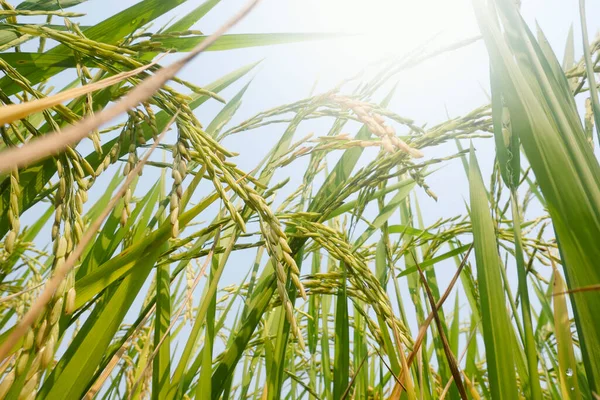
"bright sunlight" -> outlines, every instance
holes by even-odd
[[[361,63],[373,62],[384,56],[400,55],[413,50],[418,46],[434,43],[446,44],[477,35],[478,31],[470,0],[447,1],[439,0],[406,1],[401,0],[310,0],[302,2],[302,6],[307,8],[317,31],[339,32],[353,35],[351,39],[339,40],[340,46],[335,50],[345,57]],[[336,57],[332,55],[329,60],[333,63]]]

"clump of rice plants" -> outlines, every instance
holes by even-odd
[[[160,28],[151,24],[184,3],[179,0],[142,0],[93,26],[81,26],[71,8],[86,0],[27,0],[16,5],[0,0],[0,71],[0,173],[0,399],[483,399],[600,399],[600,272],[595,261],[600,259],[600,165],[593,146],[600,137],[600,112],[596,76],[600,68],[600,40],[587,37],[585,2],[580,0],[583,56],[575,61],[573,35],[569,35],[565,60],[561,65],[541,30],[534,34],[512,0],[474,0],[473,5],[482,35],[436,51],[416,51],[398,61],[383,61],[364,74],[341,82],[330,90],[272,108],[235,123],[249,83],[227,100],[221,92],[244,81],[257,63],[234,69],[204,87],[177,77],[179,71],[202,52],[329,38],[330,34],[223,34],[255,7],[253,0],[210,36],[193,29],[221,0],[208,0]],[[397,113],[389,106],[399,74],[445,52],[458,50],[478,40],[484,41],[490,58],[490,103],[433,126]],[[430,176],[449,162],[462,162],[469,189],[463,213],[425,224],[418,194],[445,203],[428,183]],[[255,135],[276,125],[280,136],[261,140],[267,155],[245,170],[226,146],[239,135]],[[495,157],[491,177],[482,176],[476,146],[484,142],[494,143]],[[300,124],[317,120],[330,124],[328,132],[300,137]],[[213,120],[203,121],[196,110],[208,101],[223,103]],[[440,267],[451,271],[449,285],[439,284]]]

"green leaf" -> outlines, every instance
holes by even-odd
[[[460,325],[459,312],[460,308],[459,307],[459,297],[460,296],[456,295],[455,300],[454,309],[452,317],[452,321],[449,338],[450,343],[450,347],[453,354],[458,354],[459,348]]]
[[[440,262],[445,260],[456,256],[463,253],[468,250],[471,244],[466,244],[451,250],[438,256],[428,259],[426,259],[419,263],[422,270],[426,271],[428,267],[430,267]],[[397,275],[398,278],[402,277],[418,272],[417,266],[415,266],[405,268],[405,269]]]
[[[81,398],[91,383],[90,380],[124,318],[147,278],[160,252],[160,248],[155,247],[153,251],[136,261],[134,271],[111,291],[110,296],[106,296],[103,302],[96,307],[86,321],[65,354],[45,381],[40,393],[44,398],[49,399]]]
[[[282,44],[294,43],[308,41],[332,39],[340,37],[340,34],[318,33],[260,33],[256,34],[227,34],[222,36],[212,45],[206,51],[221,51],[254,47],[258,47]],[[161,47],[174,50],[178,52],[188,52],[201,43],[209,36],[206,35],[196,35],[198,36],[177,37],[160,39]]]
[[[332,35],[313,33],[291,33],[287,34],[279,33],[275,34],[235,34],[223,35],[205,51],[226,51],[245,48],[319,40],[330,39]],[[37,70],[77,68],[77,60],[73,56],[65,54],[58,54],[50,52],[44,53],[37,53],[20,52],[16,53],[1,53],[0,58],[10,65],[23,72],[28,71],[33,73]],[[176,52],[189,52],[208,37],[204,35],[176,38],[169,38],[161,40],[160,44],[164,49]],[[89,67],[97,67],[98,63],[92,58],[82,58],[83,64]],[[26,74],[31,79],[30,75]]]
[[[152,392],[152,396],[153,400],[158,400],[167,399],[167,394],[170,387],[171,349],[171,333],[169,332],[171,320],[171,292],[170,287],[171,283],[170,264],[160,264],[156,268],[156,308],[154,324],[154,348],[160,345],[158,352],[154,358],[153,363]],[[165,252],[169,247],[168,241],[164,240],[161,245],[157,246],[161,252]],[[161,200],[165,196],[161,195]]]
[[[378,242],[376,250],[376,260],[375,258],[376,276],[383,288],[385,286],[388,280],[387,256],[386,253],[386,246],[383,235]]]
[[[170,221],[165,221],[161,226],[146,237],[144,241],[138,242],[107,261],[90,273],[77,280],[75,284],[77,295],[75,306],[76,310],[110,285],[125,276],[131,274],[137,264],[137,260],[144,255],[153,251],[157,248],[162,248],[161,244],[166,242],[171,235],[171,226]],[[218,195],[216,195],[206,198],[188,211],[179,216],[180,226],[183,229],[188,223],[217,199]]]
[[[329,325],[328,321],[330,313],[331,302],[332,296],[326,296],[321,296],[321,338],[320,342],[322,362],[322,368],[321,366],[323,381],[323,398],[331,398],[332,392],[332,381],[334,378],[332,375],[332,362],[330,352],[330,340]]]
[[[143,208],[154,208],[158,193],[156,184],[139,203],[138,203],[129,217],[125,226],[121,226],[120,220],[123,208],[123,204],[118,204],[110,215],[87,253],[76,274],[76,281],[93,271],[112,257],[125,236],[133,228],[137,218]],[[95,205],[102,204],[106,207],[105,200],[109,201],[114,189],[109,185],[107,192]],[[93,207],[89,214],[91,221],[96,210]]]
[[[486,361],[492,399],[510,399],[517,398],[518,394],[515,377],[515,364],[513,358],[512,341],[509,331],[505,328],[511,323],[507,311],[501,272],[500,257],[498,253],[495,233],[485,188],[473,149],[471,149],[469,172],[470,202],[471,210],[470,214],[473,227],[474,245],[477,269],[477,279],[479,287],[484,342],[486,351]]]
[[[232,250],[238,234],[234,227],[234,231],[228,232],[230,236],[227,242],[225,251],[220,257],[218,267],[214,270],[214,274],[211,278],[210,284],[205,289],[194,318],[194,324],[187,338],[183,352],[172,378],[172,383],[169,396],[173,396],[174,392],[179,392],[178,397],[181,396],[180,392],[187,365],[193,352],[201,330],[211,309],[212,301],[217,292],[219,282],[224,270],[228,257]],[[214,397],[215,391],[211,382],[211,397]],[[216,242],[217,244],[220,231],[216,231]],[[215,248],[215,244],[213,244],[213,249]],[[206,237],[201,239],[206,240]]]
[[[164,31],[165,33],[176,32],[184,31],[189,29],[199,20],[215,7],[222,0],[207,0],[194,9],[183,17],[181,18]]]
[[[246,346],[247,340],[253,333],[273,295],[275,290],[276,279],[273,273],[268,271],[265,279],[259,282],[247,308],[251,310],[239,326],[231,344],[224,353],[221,354],[220,362],[215,366],[212,378],[212,384],[213,392],[212,399],[215,400],[219,398],[227,381],[241,357]]]
[[[489,15],[491,9],[476,8],[479,23],[494,66],[503,69],[507,80],[504,88],[513,123],[513,129],[518,129],[522,145],[544,196],[555,230],[569,290],[588,285],[600,284],[600,271],[597,267],[597,261],[600,257],[600,249],[593,238],[600,237],[600,167],[587,140],[577,111],[550,67],[552,60],[547,60],[512,3],[504,0],[499,6],[505,21],[504,28],[510,31],[514,40],[521,44],[517,47],[509,47],[496,27],[490,21],[496,15]],[[571,297],[575,313],[575,319],[581,343],[584,364],[592,390],[598,391],[600,386],[600,324],[596,323],[596,311],[600,306],[600,292],[590,292]]]
[[[562,66],[563,71],[566,71],[572,67],[575,63],[574,37],[573,32],[573,25],[570,26],[565,46],[564,55],[563,59]]]
[[[337,399],[341,399],[347,388],[349,382],[350,360],[350,348],[349,325],[348,302],[346,291],[346,277],[345,279],[346,270],[342,262],[341,268],[344,275],[341,286],[336,297],[335,330],[335,354],[333,370],[334,377],[333,386],[333,398]]]
[[[553,275],[554,313],[554,329],[557,345],[558,361],[561,393],[564,399],[580,399],[581,397],[577,374],[577,363],[574,352],[569,313],[565,294],[566,286],[562,277],[555,268]]]
[[[496,147],[496,153],[500,167],[501,175],[506,186],[514,190],[518,187],[520,180],[520,151],[519,132],[514,130],[512,126],[509,108],[504,105],[505,101],[501,90],[502,86],[500,73],[495,71],[492,66],[490,72],[492,103],[492,111],[494,135]]]
[[[365,200],[367,202],[378,199],[393,191],[397,190],[413,183],[415,181],[411,178],[405,178],[396,183],[389,185],[382,189],[368,194]],[[351,211],[357,206],[358,202],[357,200],[352,200],[345,203],[337,208],[327,215],[326,220],[330,220],[335,217],[347,212]],[[423,175],[428,176],[430,173],[430,171]]]
[[[250,81],[230,100],[210,123],[206,129],[206,133],[210,134],[211,136],[215,137],[219,134],[222,129],[231,119],[237,111],[241,105],[243,96],[248,88],[251,82]]]
[[[422,229],[415,228],[411,226],[405,225],[390,225],[388,228],[388,232],[391,234],[398,234],[410,236],[419,237],[425,239],[432,239],[436,236],[427,231]],[[425,266],[425,264],[420,264],[421,266]]]
[[[600,142],[600,104],[595,75],[594,66],[590,52],[590,45],[588,37],[587,21],[585,7],[585,0],[579,0],[580,19],[582,32],[582,36],[584,55],[588,84],[596,128],[599,142]]]
[[[523,340],[527,358],[529,379],[528,386],[530,398],[540,400],[542,396],[538,373],[538,362],[536,345],[534,340],[527,283],[527,276],[523,253],[521,234],[521,221],[517,196],[517,191],[520,180],[520,151],[519,130],[513,128],[510,110],[501,88],[507,87],[504,81],[508,79],[503,68],[496,72],[493,67],[490,75],[492,91],[492,114],[497,157],[502,177],[506,186],[511,190],[511,208],[513,219],[513,227],[515,246],[515,254],[519,283],[519,294],[521,301]],[[564,88],[568,93],[568,84],[557,60],[552,60],[551,65],[554,69],[554,74],[558,82],[562,82]],[[539,29],[540,36],[544,36]]]
[[[208,307],[206,314],[205,333],[204,346],[202,350],[202,365],[196,393],[196,399],[201,400],[211,400],[212,392],[211,384],[212,370],[212,363],[215,334],[215,320],[217,297],[217,293],[215,290],[210,297]],[[214,279],[218,278],[220,259],[218,255],[213,255],[211,262],[211,266],[210,270],[208,283],[209,287],[214,284]],[[214,247],[219,246],[219,239],[217,236],[214,241]]]

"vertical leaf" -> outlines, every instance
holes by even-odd
[[[342,284],[338,291],[336,299],[335,330],[335,354],[334,367],[333,396],[334,399],[341,399],[348,386],[349,381],[350,359],[349,317],[348,310],[346,281],[346,268],[342,262],[341,267],[343,273]]]
[[[595,76],[594,65],[590,52],[590,45],[588,37],[587,21],[585,7],[585,0],[579,0],[580,22],[581,22],[582,36],[586,72],[590,94],[597,135],[600,143],[600,104],[597,87]]]
[[[480,298],[483,332],[489,380],[492,399],[516,399],[518,395],[515,377],[515,366],[513,358],[512,341],[507,326],[511,323],[507,311],[502,281],[501,268],[493,222],[483,181],[473,149],[471,148],[469,171],[470,203],[471,210],[470,214],[472,222]]]
[[[577,364],[573,348],[573,343],[571,331],[571,324],[565,295],[566,286],[562,277],[555,268],[553,274],[554,316],[554,328],[557,345],[558,355],[558,375],[560,379],[560,387],[562,395],[564,399],[580,399],[581,397],[577,374]]]
[[[494,7],[485,9],[477,1],[475,9],[493,65],[503,70],[506,78],[503,92],[506,96],[514,129],[518,129],[521,142],[544,197],[555,229],[568,287],[572,290],[586,285],[600,284],[600,271],[597,267],[597,261],[600,257],[600,249],[594,238],[600,237],[600,167],[586,138],[577,110],[556,78],[548,60],[540,49],[512,2],[507,0],[497,0],[503,18],[504,26],[512,40],[509,46],[499,30],[491,21],[495,18]],[[597,322],[597,311],[600,306],[600,292],[589,292],[571,297],[582,350],[583,359],[591,388],[598,393],[600,386],[600,326]]]

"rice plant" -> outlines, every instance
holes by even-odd
[[[242,85],[257,63],[234,69],[204,87],[177,77],[179,70],[204,52],[330,38],[327,34],[231,34],[226,31],[255,7],[252,1],[210,36],[193,29],[222,0],[208,0],[161,27],[152,24],[186,0],[144,0],[90,27],[78,24],[79,13],[68,10],[86,0],[29,0],[14,4],[1,0],[0,43],[0,147],[0,399],[481,399],[600,399],[600,271],[595,263],[600,259],[600,168],[594,145],[600,138],[597,74],[600,70],[600,40],[588,38],[584,0],[580,0],[582,58],[574,59],[574,35],[569,36],[562,65],[539,28],[534,35],[513,0],[473,0],[481,35],[438,50],[423,48],[400,59],[386,60],[324,92],[261,112],[239,123],[234,122],[250,83]],[[394,111],[388,105],[396,94],[395,79],[406,69],[483,39],[490,57],[490,103],[431,127]],[[448,162],[462,162],[469,188],[463,213],[424,224],[419,199],[428,195],[444,205],[427,179]],[[239,167],[227,143],[238,135],[259,135],[266,127],[278,126],[279,137],[261,142],[269,151],[249,169]],[[491,176],[482,177],[476,147],[493,141],[496,155]],[[300,125],[317,119],[331,124],[328,132],[299,138]],[[200,120],[197,111],[206,101],[223,103],[214,120]],[[453,270],[449,286],[437,284],[440,267]],[[227,100],[220,93],[232,85],[241,89]],[[63,87],[52,87],[66,74],[74,79]],[[232,286],[223,282],[226,276],[237,278]],[[443,148],[443,157],[430,156]]]

